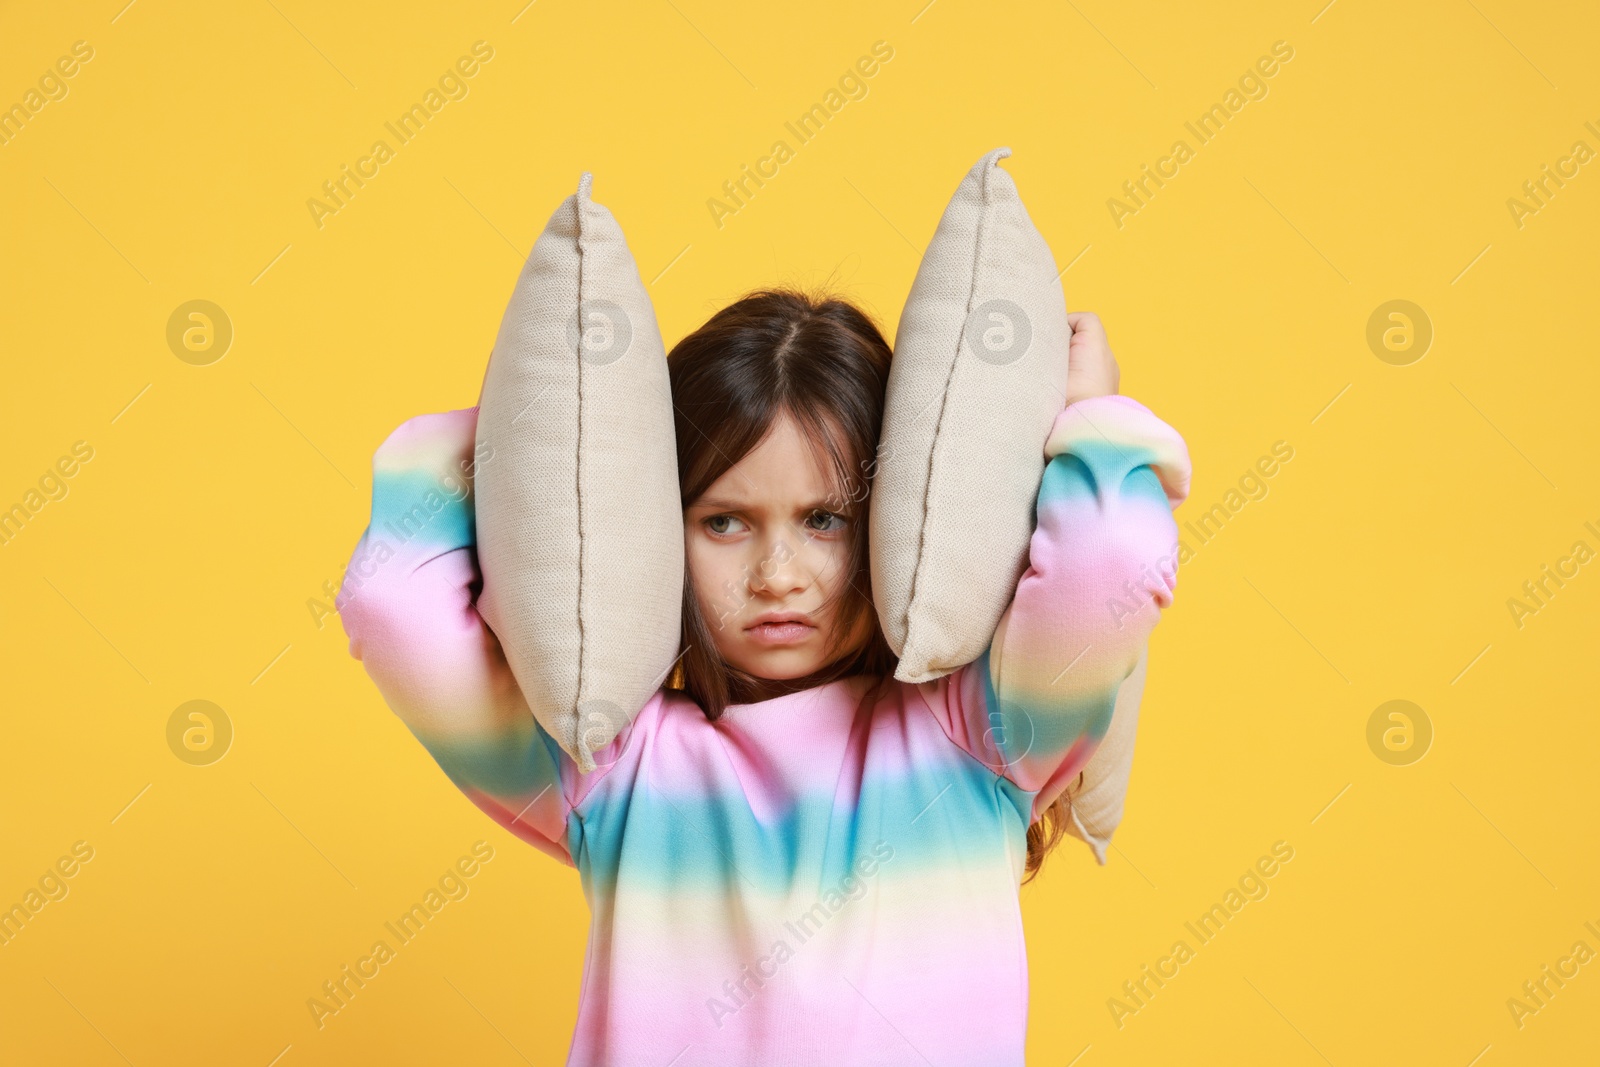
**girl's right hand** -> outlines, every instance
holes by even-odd
[[[1068,375],[1065,400],[1067,405],[1086,398],[1118,394],[1120,380],[1120,369],[1110,349],[1106,334],[1098,316],[1091,312],[1068,313],[1067,319],[1072,331],[1068,355]]]

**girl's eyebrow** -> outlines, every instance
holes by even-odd
[[[690,506],[694,508],[710,508],[722,511],[761,511],[766,510],[759,506],[754,506],[740,502],[718,498],[703,498]],[[836,514],[841,513],[843,509],[833,506],[832,500],[818,499],[797,509],[802,511],[821,510],[829,511]]]

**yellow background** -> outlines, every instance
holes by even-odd
[[[451,787],[350,657],[336,617],[319,628],[307,604],[338,576],[366,520],[371,451],[405,417],[472,404],[520,258],[584,169],[625,229],[670,345],[742,291],[765,283],[834,281],[893,329],[925,244],[965,170],[997,145],[1060,264],[1070,306],[1102,313],[1131,394],[1186,434],[1197,473],[1179,522],[1195,520],[1281,439],[1295,457],[1181,572],[1176,603],[1156,633],[1127,816],[1106,869],[1069,840],[1024,895],[1031,963],[1030,1063],[1505,1064],[1593,1063],[1600,1023],[1600,962],[1591,962],[1519,1029],[1505,1003],[1600,923],[1596,697],[1600,563],[1591,562],[1519,629],[1505,603],[1600,523],[1594,327],[1600,163],[1590,163],[1519,229],[1505,202],[1600,124],[1599,20],[1585,4],[1320,2],[1216,5],[836,3],[778,12],[705,0],[368,5],[363,12],[292,0],[216,4],[113,0],[0,10],[0,106],[16,102],[79,39],[95,54],[0,154],[5,389],[0,392],[0,508],[17,502],[76,440],[94,456],[0,553],[3,592],[0,904],[11,904],[80,839],[95,856],[0,954],[5,1063],[310,1065],[561,1062],[574,1021],[587,918],[576,874],[504,834]],[[305,1004],[479,838],[496,850],[471,887],[319,1031]],[[320,230],[305,204],[479,39],[495,50],[469,86]],[[714,226],[705,203],[882,38],[895,56],[738,214]],[[1120,230],[1105,204],[1281,39],[1295,57]],[[1107,1005],[1280,839],[1295,858],[1137,1014],[1115,1023]],[[217,302],[234,323],[232,349],[209,367],[180,362],[164,340],[168,315],[193,298]],[[1409,767],[1381,763],[1365,740],[1369,715],[1389,699],[1413,700],[1434,725],[1431,751]],[[225,708],[237,735],[220,763],[190,767],[166,746],[167,718],[192,698]],[[1425,308],[1436,337],[1411,366],[1381,363],[1364,340],[1369,314],[1393,298]]]

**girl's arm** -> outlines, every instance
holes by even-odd
[[[1070,782],[1062,795],[1068,800],[1068,818],[1064,826],[1066,832],[1086,842],[1100,865],[1105,865],[1111,837],[1120,824],[1129,781],[1138,717],[1147,670],[1148,648],[1146,644],[1133,672],[1120,686],[1107,732],[1077,777]]]
[[[578,780],[575,764],[537,723],[516,684],[497,638],[479,616],[474,603],[482,583],[474,548],[473,476],[478,465],[494,461],[491,451],[474,449],[477,408],[414,417],[395,430],[375,452],[371,522],[353,554],[336,603],[354,656],[362,661],[385,699],[448,776],[472,802],[513,833],[571,866],[565,823]]]
[[[1177,563],[1177,531],[1171,512],[1189,493],[1190,461],[1182,437],[1141,404],[1124,396],[1104,395],[1073,401],[1058,415],[1044,447],[1048,460],[1039,491],[1028,565],[984,655],[932,684],[928,702],[954,741],[1016,787],[1030,823],[1078,779],[1109,729],[1120,685],[1135,670],[1161,610],[1172,603]]]

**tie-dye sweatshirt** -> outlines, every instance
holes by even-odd
[[[1027,568],[985,654],[933,683],[889,682],[867,700],[874,679],[859,676],[728,710],[714,723],[681,690],[661,689],[583,775],[529,713],[496,638],[474,609],[479,584],[469,477],[474,467],[475,408],[411,418],[375,453],[372,521],[354,555],[337,604],[352,647],[390,705],[465,796],[513,834],[578,870],[592,918],[569,1066],[583,1067],[769,1067],[849,1064],[994,1067],[1023,1064],[1029,985],[1019,899],[1027,827],[1078,775],[1108,727],[1119,683],[1128,676],[1175,585],[1177,534],[1171,511],[1188,493],[1190,462],[1182,437],[1134,399],[1108,395],[1064,407],[1049,433]]]

